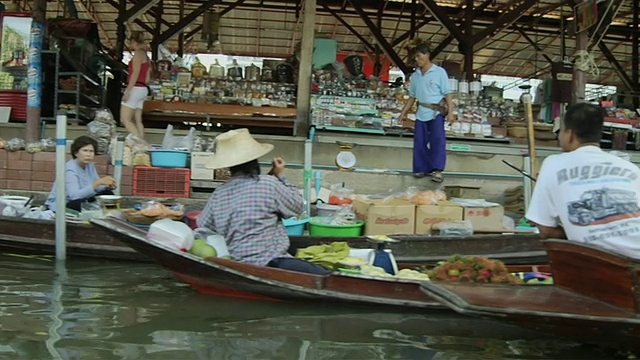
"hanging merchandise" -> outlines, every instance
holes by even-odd
[[[469,83],[466,81],[468,80],[461,80],[458,85],[458,90],[460,94],[468,94],[469,92]]]
[[[364,61],[362,57],[354,52],[345,58],[343,62],[346,67],[348,72],[353,76],[364,75],[363,72]]]
[[[263,61],[263,64],[261,77],[262,81],[264,81],[268,82],[273,81],[273,70],[267,63]]]
[[[281,83],[293,83],[294,81],[293,74],[293,70],[292,66],[288,63],[284,62],[286,63],[280,63],[276,68],[276,73],[277,81]]]
[[[454,93],[458,91],[459,88],[458,87],[459,83],[458,80],[453,77],[450,77],[449,80],[449,87],[451,91],[452,92]]]
[[[206,72],[206,68],[200,61],[198,57],[195,57],[195,60],[191,67],[191,73],[193,78],[197,79],[202,78],[204,77]]]
[[[243,77],[243,70],[238,64],[236,59],[233,59],[231,66],[228,68],[227,73],[228,78],[232,80],[241,80]]]
[[[218,59],[215,59],[213,64],[210,66],[209,71],[209,76],[210,78],[219,79],[224,77],[224,68],[223,66],[219,64]]]
[[[259,81],[260,79],[260,68],[254,64],[252,62],[251,65],[245,67],[245,79],[251,81]]]
[[[571,63],[561,61],[552,63],[552,87],[551,100],[555,102],[571,103],[572,93],[573,67]]]
[[[473,96],[478,98],[482,89],[482,83],[479,81],[475,80],[469,83],[469,89]]]

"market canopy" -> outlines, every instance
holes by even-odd
[[[560,30],[563,21],[567,27],[567,34],[564,38],[565,54],[572,59],[575,43],[572,34],[574,29],[572,1],[554,0],[496,0],[474,1],[473,35],[470,40],[465,31],[464,15],[467,0],[410,0],[404,1],[318,0],[316,22],[316,36],[337,39],[339,50],[374,53],[378,46],[383,54],[396,53],[396,57],[390,56],[393,62],[400,60],[408,64],[405,46],[412,34],[411,29],[415,23],[415,36],[430,40],[438,52],[436,60],[464,63],[465,41],[475,43],[474,73],[529,77],[543,77],[550,71],[550,62],[562,61],[563,37]],[[132,28],[156,34],[156,24],[160,24],[159,35],[169,49],[178,50],[178,36],[181,30],[185,35],[185,52],[206,52],[207,42],[201,38],[203,14],[208,8],[219,14],[219,44],[213,52],[237,55],[288,57],[294,52],[302,33],[301,1],[280,0],[214,0],[204,1],[186,0],[180,1],[158,0],[127,4],[127,13]],[[588,75],[587,82],[624,86],[630,79],[632,60],[633,1],[611,0],[604,2],[605,8],[610,4],[611,25],[600,42],[593,40],[591,54],[599,72]],[[88,0],[74,0],[80,17],[97,21],[101,43],[115,48],[119,4],[117,0],[92,1]],[[48,2],[48,18],[61,15],[62,3]],[[584,17],[582,24],[590,20]]]

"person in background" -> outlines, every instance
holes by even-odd
[[[569,107],[560,125],[559,138],[561,148],[566,153],[548,156],[543,162],[526,215],[527,219],[535,223],[544,238],[561,238],[598,246],[613,252],[640,260],[640,170],[635,164],[600,149],[604,118],[602,108],[586,103],[580,103]]]
[[[147,44],[143,32],[139,31],[133,31],[129,39],[129,46],[133,52],[133,57],[130,61],[128,74],[127,85],[122,98],[121,106],[120,121],[129,132],[141,139],[144,139],[144,127],[142,121],[142,115],[144,102],[149,93],[148,85],[150,80],[150,76],[151,64],[146,52]]]
[[[415,177],[429,176],[433,182],[440,183],[444,180],[442,174],[446,163],[446,139],[444,127],[445,117],[442,113],[439,103],[444,99],[449,110],[446,116],[446,121],[450,122],[454,120],[453,115],[453,102],[447,73],[443,68],[432,63],[430,57],[431,49],[427,43],[421,42],[415,46],[415,59],[417,63],[417,68],[410,78],[410,97],[406,102],[401,112],[399,119],[403,120],[417,99],[418,107],[415,124],[413,158],[413,172]]]
[[[258,159],[272,151],[274,145],[258,143],[250,134],[246,128],[227,132],[216,137],[217,148],[213,157],[205,166],[211,169],[230,168],[231,178],[224,184],[214,191],[197,221],[197,226],[207,228],[223,236],[226,240],[230,255],[236,260],[250,264],[273,267],[315,274],[325,274],[330,273],[326,268],[295,258],[288,254],[290,242],[281,219],[299,216],[304,210],[303,199],[298,189],[287,182],[284,172],[284,161],[280,158],[274,158],[270,175],[261,175]]]
[[[97,147],[97,143],[95,139],[87,136],[81,136],[74,140],[71,146],[71,151],[72,159],[67,162],[65,166],[65,177],[66,207],[77,211],[81,211],[81,204],[86,201],[91,202],[95,201],[95,196],[100,195],[114,195],[113,190],[117,187],[114,178],[110,176],[99,177],[93,161]],[[56,205],[56,183],[54,182],[52,189],[45,203],[49,209],[55,211]]]

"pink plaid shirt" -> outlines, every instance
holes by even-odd
[[[198,227],[204,227],[210,229],[223,236],[226,240],[231,255],[234,259],[244,262],[259,265],[265,265],[275,258],[289,256],[287,252],[290,244],[286,231],[281,219],[299,215],[303,210],[303,199],[296,187],[287,183],[285,177],[279,179],[273,176],[260,175],[258,179],[247,177],[234,177],[214,191],[197,221]]]

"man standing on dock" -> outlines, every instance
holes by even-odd
[[[413,156],[413,172],[415,177],[423,177],[428,175],[433,182],[440,184],[443,180],[442,172],[446,163],[446,139],[444,127],[445,119],[449,122],[453,121],[453,102],[447,73],[443,68],[432,63],[430,58],[431,50],[429,44],[422,42],[415,46],[414,51],[417,68],[410,78],[410,97],[405,104],[399,118],[403,120],[417,99],[418,105],[415,124]]]

